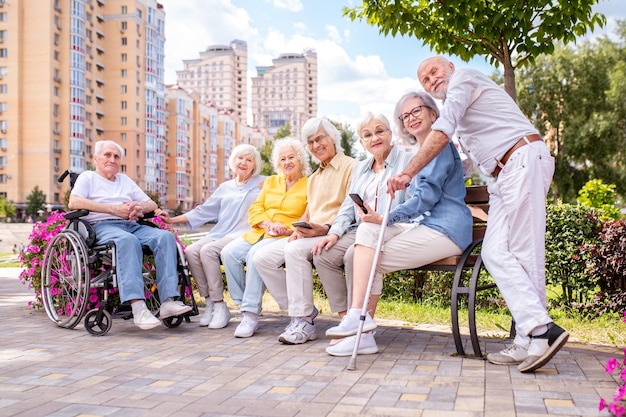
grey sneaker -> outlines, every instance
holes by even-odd
[[[519,372],[531,372],[540,368],[550,361],[555,354],[565,345],[569,337],[569,333],[554,323],[550,323],[547,330],[544,334],[536,336],[530,336],[531,341],[528,350],[528,356],[518,367]]]
[[[513,344],[508,346],[504,349],[499,352],[495,353],[491,353],[487,355],[487,360],[491,363],[498,365],[516,365],[522,363],[528,356],[527,349],[517,344]]]
[[[317,339],[316,329],[314,324],[310,323],[299,317],[296,317],[289,328],[279,336],[279,341],[286,344],[302,344],[308,341],[315,340]]]

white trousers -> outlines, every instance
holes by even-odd
[[[302,317],[309,316],[314,310],[313,289],[313,279],[312,248],[323,236],[316,237],[299,239],[289,242],[284,238],[259,250],[253,260],[255,267],[270,293],[282,309],[287,309],[290,317]],[[347,291],[342,269],[341,273],[341,279],[330,281],[331,285],[323,280],[319,270],[318,271],[332,310],[337,312],[336,308],[341,308],[345,311]]]
[[[534,328],[552,322],[546,310],[545,255],[546,197],[554,171],[554,159],[543,142],[537,141],[517,149],[509,159],[496,180],[487,187],[490,194],[488,224],[482,247],[482,258],[487,269],[493,277],[516,323],[517,334],[514,343],[523,346],[528,346],[529,342],[528,336]]]
[[[378,266],[372,285],[371,295],[381,295],[383,284],[382,275],[387,273],[405,269],[417,268],[450,256],[460,255],[463,251],[450,239],[444,235],[423,225],[418,225],[403,223],[396,223],[386,228]],[[359,225],[356,235],[355,245],[362,245],[374,249],[376,248],[381,228],[378,224],[364,222]],[[358,277],[354,275],[353,280],[368,281],[369,276]],[[361,261],[355,258],[354,262]]]

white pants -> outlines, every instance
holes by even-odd
[[[287,239],[282,239],[259,250],[254,259],[255,267],[263,280],[267,288],[282,309],[287,308],[290,317],[302,317],[310,315],[314,310],[313,289],[313,279],[312,248],[323,236],[316,237],[299,239],[288,242]],[[337,305],[344,306],[343,311],[345,311],[346,297],[346,286],[342,271],[342,279],[334,282],[333,287],[329,287],[327,283],[322,280],[323,285],[331,306],[334,312]]]
[[[488,224],[482,247],[482,256],[485,266],[493,277],[516,323],[517,334],[514,343],[523,346],[528,346],[529,342],[528,336],[534,328],[552,322],[546,309],[545,259],[546,197],[554,171],[554,159],[543,142],[539,141],[525,145],[514,152],[496,180],[487,188],[490,194]]]

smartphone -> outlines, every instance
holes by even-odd
[[[312,229],[311,225],[304,221],[298,221],[291,224],[295,227],[302,227],[308,229]]]
[[[350,193],[349,195],[352,199],[359,207],[363,212],[364,214],[368,214],[368,210],[365,208],[364,203],[362,199],[358,194],[354,193]]]

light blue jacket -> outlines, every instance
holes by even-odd
[[[387,192],[387,179],[400,173],[412,158],[414,154],[409,152],[405,152],[394,146],[385,161],[385,168],[380,179],[378,197],[378,211],[381,215],[388,203],[389,195]],[[355,232],[361,221],[357,214],[353,200],[347,195],[339,209],[338,213],[328,233],[332,233],[341,237],[346,233]],[[373,155],[365,160],[358,163],[354,168],[349,193],[355,193],[363,196],[367,186],[375,176],[375,172],[372,170],[373,160]],[[395,197],[392,203],[392,208],[405,201],[406,190],[396,191]]]
[[[452,142],[450,142],[441,152],[412,179],[410,186],[411,197],[390,212],[388,225],[400,222],[417,222],[447,236],[463,251],[472,241],[472,216],[464,200],[466,192],[463,177],[463,171],[460,158]]]
[[[240,188],[234,179],[222,183],[206,201],[185,214],[190,228],[194,229],[208,222],[217,222],[207,235],[212,239],[217,240],[227,236],[234,237],[239,237],[250,229],[248,221],[248,214],[250,206],[256,199],[261,189],[261,184],[266,177],[259,175],[254,175]]]

